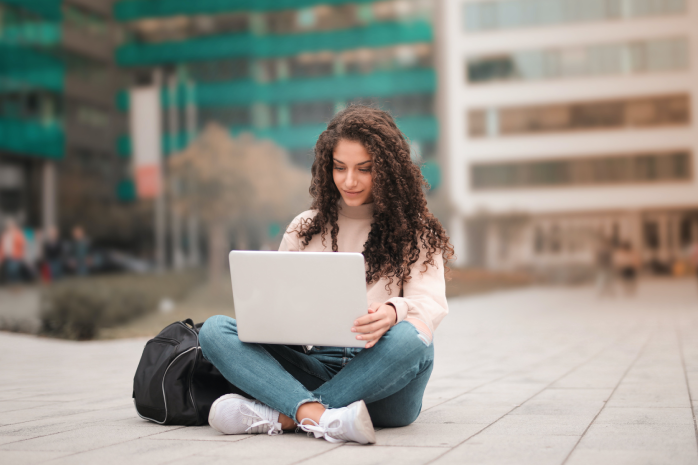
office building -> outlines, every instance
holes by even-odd
[[[698,138],[698,73],[696,49],[698,42],[698,3],[686,0],[449,0],[443,1],[437,17],[443,37],[436,40],[444,54],[438,68],[443,91],[442,138],[448,160],[445,184],[455,211],[449,226],[462,264],[499,269],[590,269],[600,240],[631,244],[647,267],[663,272],[683,258],[687,246],[698,239],[698,178],[696,174]]]
[[[129,177],[128,162],[117,154],[116,137],[123,132],[124,119],[116,109],[116,89],[121,86],[115,65],[113,48],[115,35],[111,0],[1,0],[0,5],[0,221],[13,216],[23,227],[36,229],[55,224],[65,231],[80,223],[91,236],[115,241],[126,240],[132,233],[128,205],[123,203],[132,196],[120,183]]]
[[[439,170],[434,156],[438,127],[433,108],[436,79],[433,66],[432,3],[424,0],[357,1],[334,0],[270,1],[234,0],[124,0],[116,4],[115,14],[124,31],[124,41],[116,53],[119,65],[130,72],[132,86],[151,83],[154,76],[160,80],[166,129],[163,138],[164,151],[169,154],[184,147],[207,122],[214,121],[224,125],[234,135],[248,131],[260,138],[269,139],[288,150],[295,162],[308,168],[312,162],[312,149],[317,138],[336,111],[351,102],[370,102],[392,112],[401,128],[411,140],[416,154],[425,160],[425,173],[434,184],[438,184]],[[124,134],[119,143],[120,152],[127,156],[131,150],[129,135]],[[123,112],[129,109],[128,94],[124,91],[118,99]]]

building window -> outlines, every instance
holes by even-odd
[[[469,133],[472,138],[550,133],[585,130],[630,128],[635,127],[652,127],[678,125],[688,125],[690,121],[690,95],[673,95],[623,100],[581,102],[565,104],[543,105],[483,109],[471,110],[468,115]]]
[[[92,35],[106,37],[109,31],[107,19],[91,11],[77,7],[74,5],[63,5],[63,20],[65,25],[80,30],[84,31]]]
[[[107,85],[109,80],[111,71],[108,66],[101,62],[93,60],[82,55],[71,53],[64,53],[64,62],[66,67],[67,77],[72,78],[76,78],[96,87]]]
[[[139,43],[159,43],[173,41],[178,41],[220,34],[241,34],[249,31],[251,27],[250,15],[246,13],[222,13],[224,14],[186,16],[182,15],[163,18],[150,18],[136,21],[128,24],[126,28],[127,40]]]
[[[226,127],[243,126],[250,126],[252,123],[251,107],[242,106],[238,107],[230,106],[232,107],[203,107],[199,108],[199,119],[202,123],[202,127],[211,122],[214,122],[222,125]]]
[[[492,163],[474,164],[471,168],[471,184],[475,190],[494,189],[551,187],[560,186],[574,187],[610,184],[650,183],[661,182],[684,181],[692,179],[691,168],[691,154],[688,150],[658,154],[640,154],[632,155],[518,162]]]
[[[246,58],[231,58],[233,59],[202,61],[192,62],[187,64],[187,70],[192,79],[197,82],[222,82],[246,79],[251,76],[251,71],[250,60]]]
[[[109,112],[101,108],[89,104],[73,102],[68,104],[68,118],[79,124],[97,129],[104,129],[109,126],[110,118]]]
[[[496,1],[482,1],[465,3],[463,11],[465,31],[476,32],[547,26],[553,25],[599,21],[614,21],[625,19],[652,16],[662,16],[686,13],[687,0],[525,0],[498,0]]]
[[[653,250],[658,250],[660,245],[659,232],[659,224],[655,221],[646,221],[643,225],[644,239],[645,245],[648,249]]]
[[[303,78],[329,76],[333,74],[334,55],[330,53],[321,53],[319,54],[302,54],[288,58],[289,68],[289,73],[291,78]]]
[[[334,115],[334,102],[308,102],[306,103],[295,103],[290,106],[291,125],[315,124],[328,122]]]
[[[467,80],[472,84],[479,84],[489,82],[516,81],[530,81],[552,79],[577,78],[583,76],[620,75],[688,69],[689,60],[688,55],[689,46],[686,38],[668,38],[655,40],[610,44],[599,44],[573,48],[536,50],[468,58],[466,65]]]
[[[434,94],[403,94],[384,98],[365,97],[353,99],[348,103],[372,106],[390,112],[394,118],[399,118],[413,116],[430,115],[434,113]]]

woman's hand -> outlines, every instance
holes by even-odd
[[[397,320],[397,315],[395,307],[389,304],[372,303],[368,310],[368,314],[359,318],[355,321],[351,331],[354,332],[363,333],[355,337],[359,340],[364,340],[368,341],[364,348],[369,348],[375,345],[382,336],[394,325]]]

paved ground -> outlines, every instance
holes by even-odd
[[[406,428],[379,430],[375,446],[338,445],[296,434],[277,436],[222,436],[208,427],[162,427],[137,418],[130,399],[132,376],[145,339],[78,343],[49,340],[0,332],[0,463],[130,464],[208,464],[252,463],[260,465],[351,463],[448,464],[698,464],[695,412],[698,402],[698,288],[690,281],[644,282],[637,297],[597,300],[589,288],[563,289],[532,288],[451,301],[451,313],[436,333],[436,366],[426,394],[424,410],[416,423]]]
[[[39,316],[40,308],[40,291],[38,287],[32,286],[23,286],[18,288],[9,289],[6,287],[0,289],[0,330],[18,331],[24,333],[37,334],[41,324]]]

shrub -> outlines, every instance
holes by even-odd
[[[65,280],[47,288],[42,292],[40,313],[41,325],[40,334],[67,339],[85,340],[94,338],[100,328],[112,327],[156,310],[159,301],[165,297],[177,300],[183,297],[195,286],[201,282],[199,275],[193,272],[144,275],[125,275],[102,277],[90,277]]]

